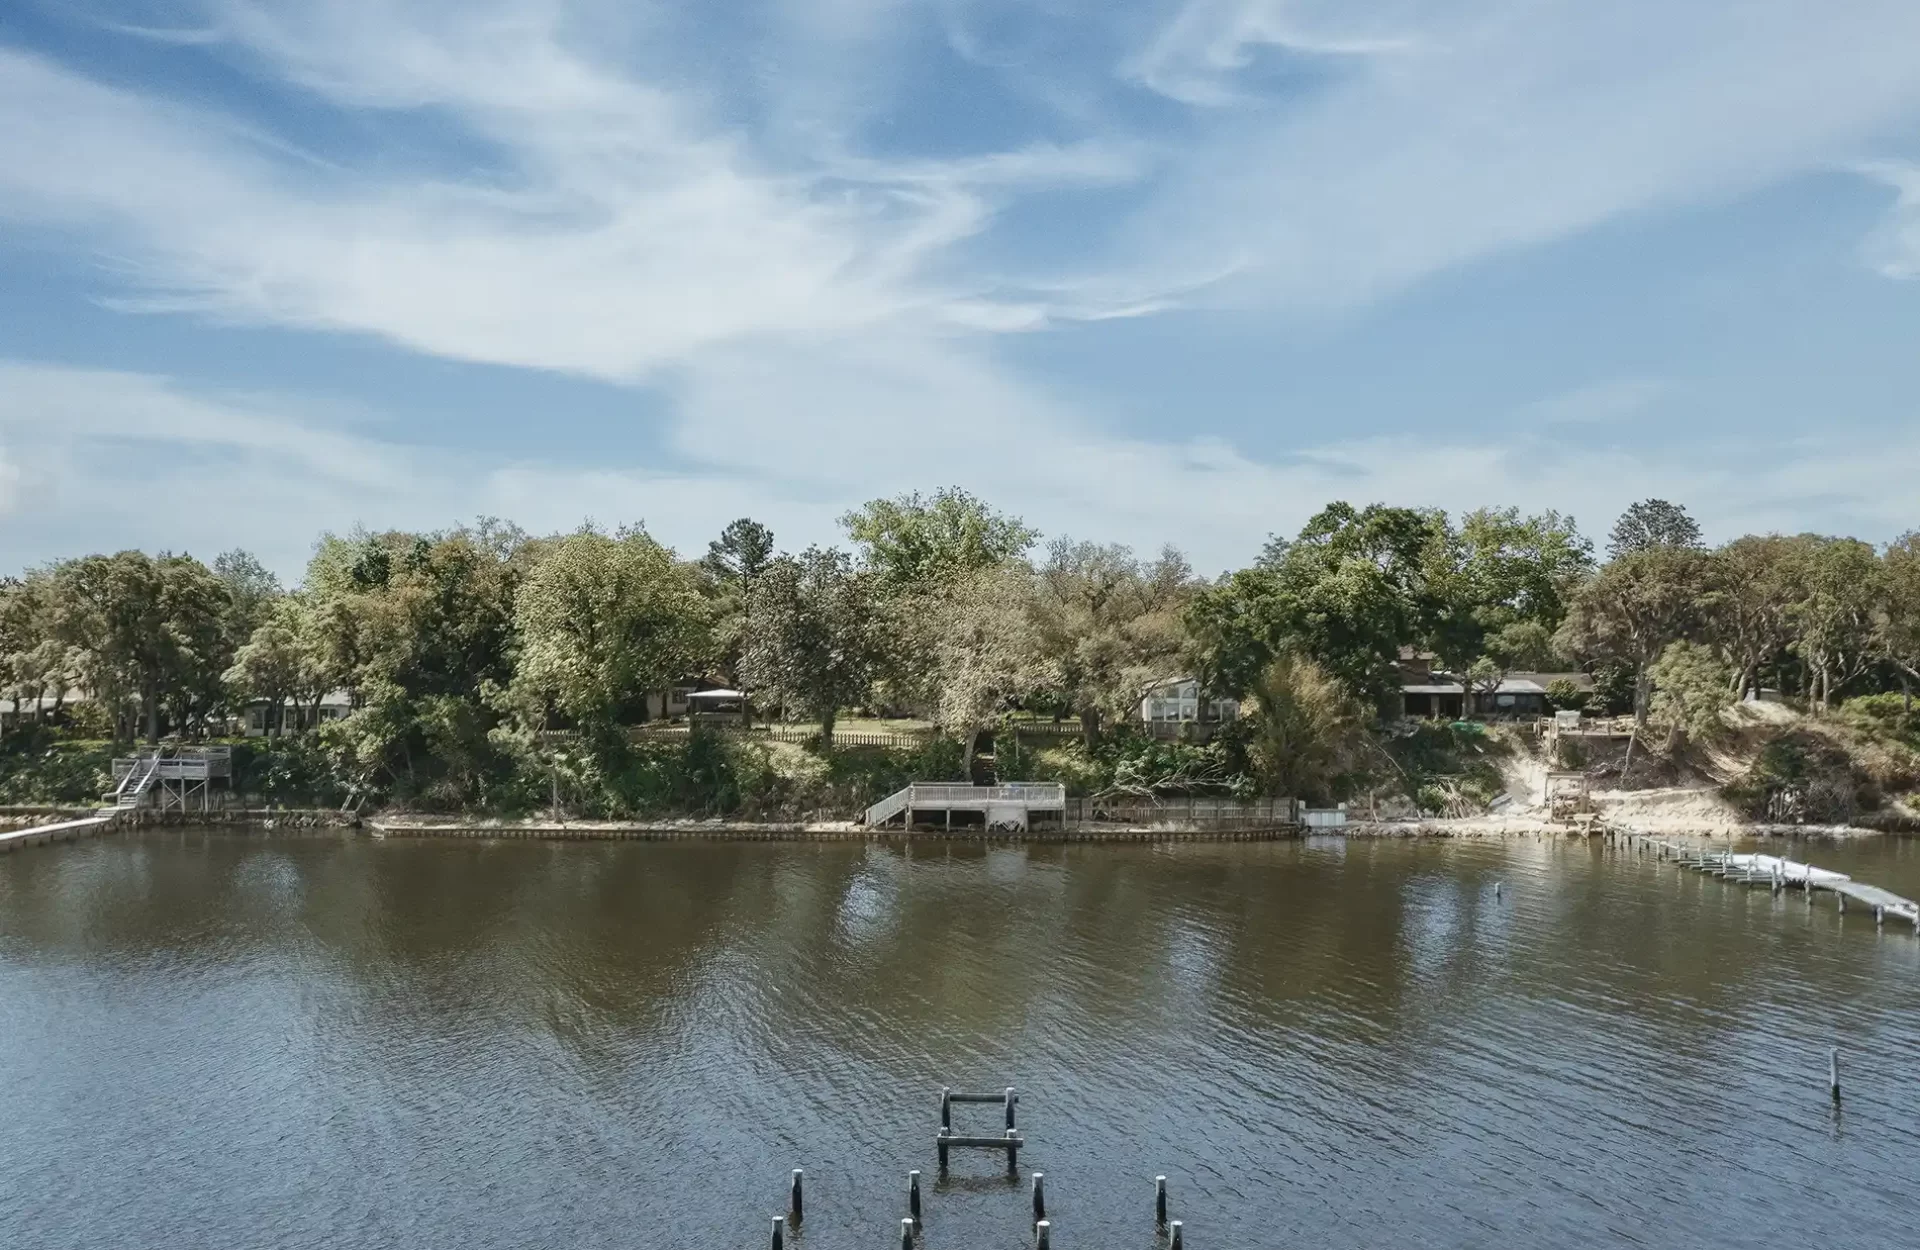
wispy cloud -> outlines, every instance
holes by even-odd
[[[1745,442],[1701,445],[1678,457],[1661,447],[1577,445],[1557,436],[1335,438],[1305,447],[1282,464],[1259,463],[1214,437],[1146,441],[1103,434],[1073,408],[972,357],[935,354],[916,344],[881,340],[864,349],[791,358],[755,353],[710,360],[683,380],[680,450],[707,469],[659,470],[611,461],[590,467],[527,456],[502,459],[449,448],[422,448],[381,434],[384,414],[360,413],[354,430],[338,414],[285,395],[212,391],[163,376],[0,360],[0,565],[12,568],[81,551],[135,545],[207,554],[241,542],[293,577],[323,528],[439,528],[482,513],[509,517],[536,531],[564,531],[589,518],[608,524],[641,521],[681,551],[696,551],[731,518],[750,514],[773,526],[785,546],[839,540],[832,518],[876,494],[971,481],[1048,533],[1126,541],[1146,550],[1177,539],[1205,570],[1246,562],[1265,533],[1290,532],[1332,498],[1454,508],[1490,502],[1569,511],[1597,533],[1633,499],[1653,495],[1685,500],[1720,538],[1746,531],[1822,529],[1886,538],[1911,525],[1906,486],[1920,471],[1920,431],[1873,445],[1847,439],[1808,444],[1788,459]],[[808,422],[763,422],[758,414],[796,409],[843,414],[830,437]]]
[[[1195,4],[1172,27],[1181,48],[1244,48],[1247,14],[1366,14],[1368,34],[1404,40],[1407,52],[1366,56],[1350,71],[1309,87],[1286,81],[1265,84],[1265,109],[1232,113],[1165,171],[1157,199],[1115,249],[1170,270],[1193,270],[1234,257],[1240,266],[1223,299],[1298,309],[1352,308],[1434,274],[1515,249],[1553,242],[1626,215],[1727,200],[1783,178],[1870,151],[1887,133],[1920,117],[1920,7],[1903,0],[1837,0],[1826,4],[1567,0],[1414,0],[1377,5]],[[1255,85],[1229,74],[1237,54],[1219,58],[1226,90],[1253,91]]]
[[[1866,163],[1859,167],[1861,173],[1891,188],[1895,194],[1894,202],[1880,225],[1868,238],[1864,247],[1867,264],[1885,277],[1904,280],[1920,279],[1920,166],[1904,162],[1881,161]]]

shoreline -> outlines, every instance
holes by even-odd
[[[366,816],[326,809],[239,808],[200,813],[51,806],[0,809],[0,836],[45,831],[100,817],[98,833],[207,826],[237,831],[339,833],[382,839],[537,840],[554,841],[820,841],[1052,843],[1275,842],[1331,837],[1361,840],[1554,838],[1583,839],[1623,834],[1676,836],[1713,841],[1807,837],[1829,839],[1907,836],[1900,830],[1848,825],[1789,825],[1708,821],[1667,815],[1662,819],[1594,823],[1591,828],[1517,816],[1355,821],[1341,827],[1100,824],[1012,831],[979,828],[871,829],[853,822],[761,821],[674,818],[626,821],[562,821],[399,814]],[[7,842],[31,846],[47,839],[6,837]]]

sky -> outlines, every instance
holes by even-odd
[[[1712,537],[1809,529],[1884,541],[1920,524],[1920,5],[1910,0],[375,0],[10,0],[0,11],[0,573],[95,550],[252,551],[291,580],[323,530],[445,527],[486,514],[541,532],[636,523],[690,555],[739,515],[769,523],[783,548],[843,539],[836,518],[868,498],[960,485],[1055,536],[1183,548],[1203,573],[1238,566],[1331,500],[1568,511],[1596,538],[1636,498],[1682,501]]]

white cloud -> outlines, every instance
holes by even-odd
[[[1284,464],[1257,463],[1217,440],[1149,441],[1102,436],[1067,407],[975,361],[915,358],[912,344],[881,344],[868,355],[797,360],[715,359],[685,382],[684,451],[723,466],[716,472],[660,472],[614,462],[591,466],[418,447],[340,428],[342,417],[290,396],[214,393],[156,376],[0,360],[0,507],[8,514],[0,568],[131,545],[210,555],[238,544],[255,550],[285,576],[297,576],[317,535],[354,527],[437,529],[480,515],[500,515],[538,533],[643,520],[660,539],[693,554],[730,519],[747,514],[773,526],[784,547],[841,540],[834,518],[872,496],[962,482],[1050,534],[1123,541],[1147,551],[1173,540],[1205,571],[1243,565],[1269,531],[1288,533],[1333,498],[1449,508],[1495,503],[1572,512],[1596,535],[1636,497],[1683,499],[1716,538],[1751,531],[1820,529],[1886,539],[1912,525],[1906,487],[1920,471],[1920,431],[1885,444],[1823,439],[1779,456],[1776,449],[1718,443],[1673,456],[1670,449],[1578,448],[1557,437],[1338,439],[1304,449]],[[751,415],[784,404],[838,409],[847,419],[832,438],[797,423],[768,430]]]
[[[1436,273],[1520,247],[1550,242],[1626,215],[1727,199],[1798,173],[1858,157],[1920,116],[1920,7],[1907,0],[1700,0],[1680,5],[1661,0],[1435,0],[1381,5],[1194,4],[1167,31],[1180,63],[1213,65],[1219,90],[1248,94],[1254,85],[1229,71],[1244,60],[1251,16],[1319,14],[1336,36],[1359,28],[1370,45],[1401,40],[1402,50],[1349,57],[1317,85],[1289,81],[1266,92],[1262,108],[1225,113],[1203,141],[1167,169],[1156,204],[1122,240],[1115,255],[1150,255],[1149,266],[1177,274],[1231,261],[1239,267],[1229,295],[1239,301],[1304,309],[1349,308]]]
[[[1920,278],[1920,166],[1902,162],[1875,162],[1862,165],[1860,172],[1894,189],[1895,200],[1883,222],[1869,237],[1865,245],[1866,262],[1877,272],[1889,278],[1908,280]]]
[[[1327,60],[1344,60],[1410,52],[1419,44],[1406,30],[1424,5],[1394,2],[1367,6],[1308,0],[1189,0],[1143,49],[1121,66],[1123,73],[1153,90],[1185,103],[1212,107],[1250,102],[1255,96],[1232,83],[1237,72],[1248,68],[1263,53]]]

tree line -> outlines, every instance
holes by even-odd
[[[1710,549],[1684,508],[1657,500],[1636,504],[1613,528],[1603,560],[1568,515],[1487,508],[1453,519],[1440,510],[1332,503],[1290,538],[1273,537],[1252,566],[1207,578],[1172,547],[1145,557],[1123,546],[1043,536],[963,490],[876,500],[842,518],[847,545],[781,552],[768,528],[746,518],[729,525],[697,559],[681,558],[638,526],[537,537],[492,519],[438,533],[323,534],[298,586],[287,588],[243,550],[213,559],[129,551],[51,563],[0,583],[0,679],[26,721],[67,718],[70,692],[85,691],[102,732],[117,738],[215,734],[242,706],[263,704],[288,726],[310,726],[324,697],[343,691],[351,713],[323,734],[334,767],[368,789],[439,790],[453,801],[483,802],[491,776],[538,749],[541,730],[566,729],[611,751],[647,712],[647,695],[702,673],[742,687],[761,712],[817,723],[825,746],[848,708],[926,717],[972,758],[974,741],[1014,710],[1076,720],[1089,750],[1130,724],[1150,682],[1189,675],[1209,694],[1247,701],[1246,759],[1272,793],[1306,793],[1353,766],[1371,728],[1396,711],[1401,658],[1423,652],[1482,700],[1511,672],[1582,668],[1596,676],[1598,699],[1681,732],[1745,689],[1774,685],[1825,709],[1846,694],[1907,687],[1920,675],[1920,535],[1885,545],[1819,535],[1750,535]]]

